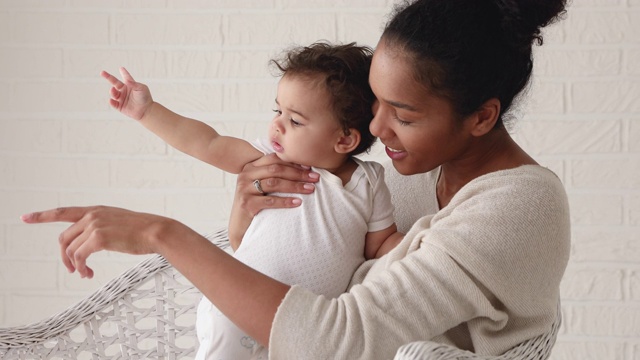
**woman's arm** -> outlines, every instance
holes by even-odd
[[[359,271],[349,292],[336,299],[325,299],[294,285],[277,311],[271,334],[270,355],[279,359],[305,358],[304,354],[314,354],[317,358],[390,359],[400,345],[419,340],[431,340],[467,346],[480,354],[498,355],[527,339],[546,333],[556,317],[560,283],[570,252],[570,223],[566,195],[559,180],[546,169],[529,167],[480,178],[462,189],[446,208],[418,220],[395,250],[373,264],[365,276]],[[431,197],[428,192],[421,197]]]
[[[270,328],[277,308],[289,287],[257,272],[239,262],[181,223],[170,219],[150,214],[138,213],[122,209],[98,206],[94,207],[70,207],[32,213],[21,217],[27,223],[69,222],[73,224],[59,236],[62,261],[69,272],[78,271],[81,277],[93,278],[93,270],[85,264],[87,259],[94,252],[109,250],[132,254],[158,253],[163,255],[173,266],[190,280],[210,301],[243,330],[263,344],[268,345]],[[234,207],[238,203],[239,213],[250,221],[254,215],[264,208],[288,208],[298,206],[292,197],[260,196],[252,185],[253,179],[262,179],[265,192],[308,193],[314,192],[311,184],[318,181],[319,175],[309,169],[280,161],[274,154],[247,164],[238,178],[238,193]]]
[[[269,343],[270,330],[276,310],[290,287],[252,269],[233,258],[184,225],[174,220],[154,215],[134,212],[122,209],[106,207],[69,207],[23,215],[22,220],[28,223],[71,222],[71,226],[61,234],[59,238],[62,261],[70,272],[78,271],[81,277],[93,277],[93,270],[86,265],[86,260],[92,253],[104,250],[109,250],[132,254],[158,253],[163,256],[188,279],[219,309],[237,325],[260,343],[265,345]]]
[[[100,74],[113,86],[110,91],[110,105],[125,115],[135,119],[170,145],[180,151],[223,170],[235,174],[239,173],[244,165],[264,155],[245,140],[218,134],[216,130],[203,122],[182,116],[153,101],[149,88],[144,84],[135,81],[128,71],[124,68],[119,68],[123,81],[104,71]]]

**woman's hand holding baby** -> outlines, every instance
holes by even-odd
[[[292,196],[274,196],[269,193],[284,193],[311,194],[315,189],[314,183],[319,180],[319,174],[306,167],[282,161],[273,153],[245,165],[237,177],[236,191],[230,219],[228,232],[231,245],[234,249],[238,248],[245,233],[255,215],[266,208],[291,208],[299,206],[302,202],[301,198]],[[255,180],[260,180],[261,187],[264,193],[259,193],[254,184]]]

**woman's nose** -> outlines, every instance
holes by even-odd
[[[370,124],[369,128],[371,133],[378,138],[382,138],[385,132],[386,126],[385,124],[386,122],[384,118],[385,117],[383,109],[381,109],[378,101],[375,101],[372,107],[373,118]]]

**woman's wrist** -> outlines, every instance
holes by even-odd
[[[167,218],[161,218],[163,219],[151,225],[148,230],[146,236],[147,242],[153,252],[164,256],[177,246],[188,239],[190,232],[197,235],[194,231],[190,229],[183,224],[173,219]]]

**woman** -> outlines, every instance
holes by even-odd
[[[365,263],[355,274],[349,292],[331,300],[298,287],[285,285],[256,272],[236,261],[187,227],[171,219],[106,207],[66,208],[24,215],[25,222],[69,221],[74,223],[60,237],[63,261],[70,271],[78,270],[82,277],[93,275],[85,260],[91,253],[106,249],[136,254],[160,253],[200,289],[211,302],[257,341],[268,346],[272,359],[293,358],[390,359],[400,345],[417,340],[434,340],[483,354],[496,355],[547,330],[556,315],[560,281],[568,259],[570,234],[566,194],[555,174],[541,167],[512,140],[505,128],[505,115],[528,81],[532,70],[531,49],[534,42],[542,43],[539,29],[555,20],[564,10],[564,0],[422,0],[399,8],[385,29],[373,58],[369,82],[377,99],[370,131],[384,143],[395,168],[402,175],[425,173],[419,184],[408,182],[411,191],[396,189],[396,208],[413,198],[428,199],[421,204],[424,212],[395,250],[378,261]],[[240,176],[234,215],[248,218],[265,207],[292,207],[291,198],[258,197],[251,183],[258,178],[265,192],[299,192],[310,173],[266,157],[245,168]]]

